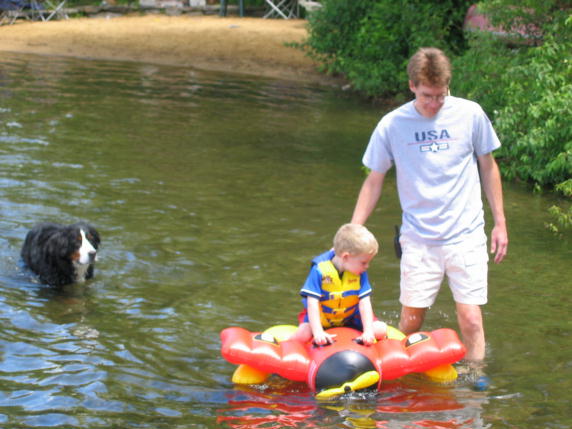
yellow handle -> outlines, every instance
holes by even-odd
[[[366,388],[371,386],[379,381],[380,377],[379,373],[375,371],[369,371],[362,374],[352,381],[344,383],[344,384],[338,387],[335,387],[321,391],[316,396],[317,399],[326,399]]]

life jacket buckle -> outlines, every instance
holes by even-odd
[[[329,299],[332,300],[338,300],[343,298],[344,296],[344,292],[342,291],[335,291],[333,292],[329,292]]]

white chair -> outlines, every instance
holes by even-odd
[[[322,4],[321,3],[317,1],[307,0],[298,0],[298,4],[303,7],[306,11],[307,12],[312,12],[317,10],[321,8]]]
[[[262,18],[281,18],[286,19],[297,18],[299,15],[298,4],[298,0],[265,0],[269,7],[269,11]]]
[[[44,21],[49,21],[55,17],[59,19],[70,19],[66,12],[64,8],[66,4],[66,0],[56,0],[54,3],[50,0],[31,0],[32,19]]]
[[[13,24],[18,18],[23,17],[27,17],[27,13],[23,10],[25,6],[25,2],[20,0],[0,0],[0,25]]]

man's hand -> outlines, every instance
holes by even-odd
[[[498,264],[503,260],[507,253],[508,247],[508,236],[507,232],[506,227],[502,226],[495,226],[492,231],[491,236],[491,246],[490,250],[491,254],[495,254],[494,262]]]
[[[495,225],[491,234],[491,254],[495,254],[494,262],[499,263],[503,260],[507,253],[508,241],[508,236],[504,212],[502,188],[500,173],[498,166],[491,153],[489,153],[478,157],[479,167],[483,188],[487,197]]]

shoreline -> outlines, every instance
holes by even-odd
[[[285,20],[242,17],[222,17],[210,15],[170,16],[155,15],[83,18],[44,22],[34,22],[26,21],[0,27],[0,52],[26,53],[100,60],[115,60],[191,67],[205,71],[229,72],[331,86],[343,86],[342,79],[331,77],[316,71],[319,64],[307,56],[302,50],[286,45],[292,43],[302,43],[307,37],[306,20]]]

